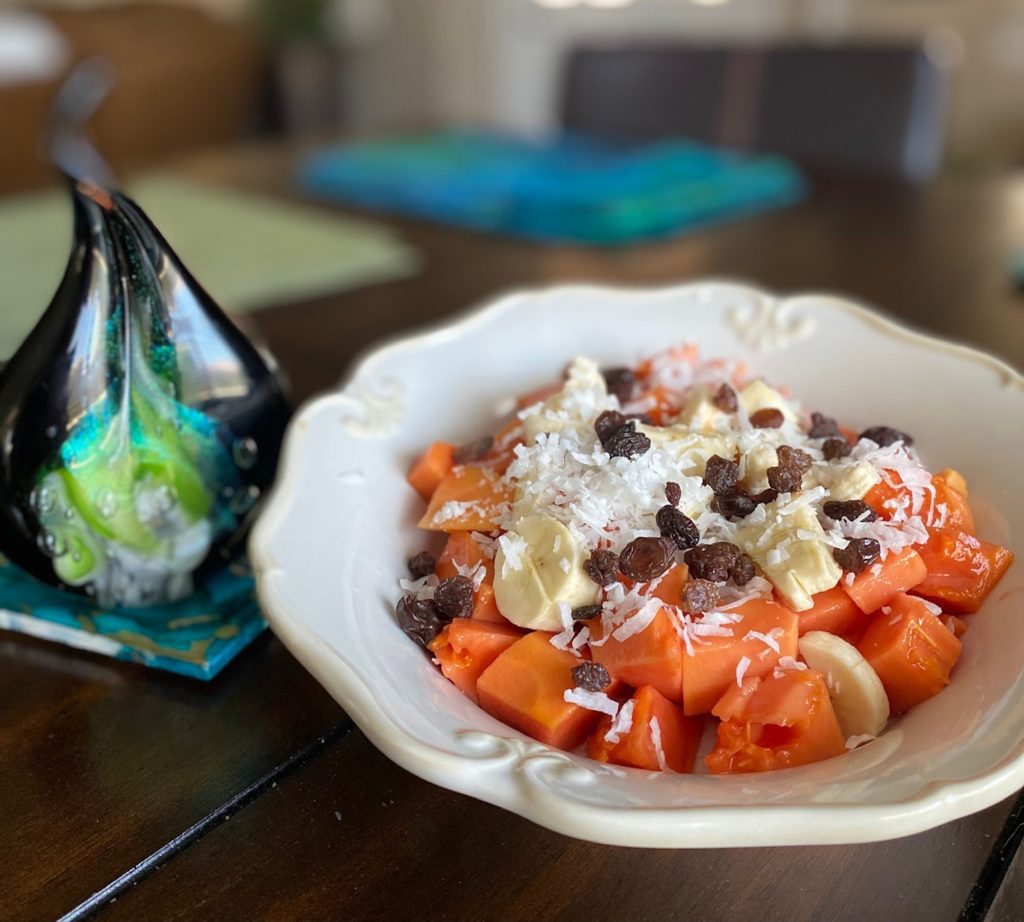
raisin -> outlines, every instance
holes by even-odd
[[[778,496],[778,491],[770,487],[755,494],[751,494],[750,498],[758,505],[774,502]]]
[[[620,412],[613,410],[608,410],[603,412],[596,418],[594,427],[599,439],[603,445],[613,436],[615,432],[625,424],[626,420],[625,416]]]
[[[826,461],[833,461],[848,456],[851,452],[851,447],[845,438],[829,438],[823,443],[822,448],[823,454]]]
[[[455,449],[453,454],[453,458],[456,464],[464,464],[477,461],[484,457],[494,444],[494,438],[488,435],[480,438],[469,443],[464,444]]]
[[[767,469],[767,478],[771,489],[781,493],[791,493],[801,489],[803,475],[798,471],[792,468],[776,466]]]
[[[442,627],[441,620],[438,616],[435,603],[431,600],[419,600],[410,594],[400,600],[397,606],[396,613],[399,625],[405,634],[424,647],[437,636]]]
[[[802,474],[810,470],[813,460],[810,454],[801,450],[793,448],[787,445],[782,445],[777,450],[777,454],[778,464],[781,466],[794,468]]]
[[[848,501],[828,501],[823,504],[823,510],[826,516],[834,520],[857,520],[866,513],[866,517],[861,521],[872,522],[877,520],[877,514],[863,500],[852,500]]]
[[[601,372],[606,384],[607,391],[618,399],[621,404],[629,402],[635,393],[636,379],[635,373],[628,367],[616,367],[615,368],[605,369]]]
[[[886,426],[878,426],[867,429],[860,434],[859,439],[868,439],[875,442],[880,446],[885,447],[889,446],[899,441],[903,442],[905,446],[910,447],[913,443],[913,438],[909,435],[897,429]]]
[[[622,551],[619,557],[619,568],[628,578],[641,582],[648,582],[662,575],[673,564],[676,547],[673,541],[663,538],[639,537],[630,542]]]
[[[673,541],[678,549],[683,550],[698,545],[700,538],[699,532],[694,522],[673,505],[664,505],[658,512],[656,516],[656,522],[663,538]]]
[[[814,439],[832,437],[842,435],[835,419],[828,417],[818,412],[811,413],[811,425],[808,431],[808,437]]]
[[[729,578],[738,586],[745,586],[755,575],[755,567],[752,559],[746,552],[741,552],[736,562],[729,568]]]
[[[730,542],[715,542],[715,543],[700,545],[687,551],[685,558],[691,578],[708,580],[714,582],[725,582],[729,577],[729,572],[739,559],[742,552],[740,548]]]
[[[635,423],[631,421],[622,426],[603,444],[606,451],[613,457],[622,457],[630,459],[640,456],[647,452],[651,446],[651,441],[646,435],[635,431]]]
[[[588,620],[602,614],[602,604],[594,604],[578,607],[571,610],[571,617],[574,622]]]
[[[611,684],[611,677],[607,669],[601,664],[593,662],[584,662],[572,668],[571,673],[573,681],[575,687],[592,692],[601,692]]]
[[[770,487],[780,493],[794,492],[801,489],[803,475],[810,469],[812,462],[811,456],[800,450],[784,445],[777,449],[778,466],[769,467],[766,473]]]
[[[782,426],[785,418],[783,414],[779,409],[770,407],[761,409],[750,415],[749,420],[752,426],[756,428],[778,428]]]
[[[719,593],[718,588],[714,583],[704,579],[691,579],[683,587],[681,593],[682,606],[685,611],[695,614],[700,614],[713,610],[719,602]]]
[[[408,568],[413,579],[420,579],[434,572],[436,565],[436,561],[432,554],[426,551],[421,551],[408,560]]]
[[[673,506],[678,506],[682,493],[680,484],[671,481],[666,483],[665,488],[665,496],[668,503]]]
[[[736,485],[739,479],[739,465],[735,462],[714,454],[707,462],[703,479],[704,484],[710,486],[715,494],[725,494],[735,491]]]
[[[858,574],[877,560],[880,555],[880,546],[877,540],[865,538],[851,539],[846,548],[833,548],[832,554],[835,560],[845,571]]]
[[[711,398],[712,404],[718,409],[724,412],[731,413],[735,412],[738,408],[738,399],[735,390],[727,383],[722,383],[721,385]]]
[[[472,581],[465,576],[457,575],[441,580],[435,591],[434,602],[439,617],[445,620],[468,617],[472,612],[474,601],[474,589]]]
[[[599,586],[604,587],[617,581],[618,556],[610,550],[598,550],[593,552],[589,559],[583,563],[584,572]]]
[[[734,492],[717,494],[712,503],[712,508],[717,512],[727,518],[744,518],[752,513],[757,506],[757,502],[749,495],[742,491],[732,491]]]

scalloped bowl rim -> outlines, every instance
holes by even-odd
[[[605,807],[568,801],[524,783],[493,785],[479,759],[447,751],[415,738],[396,726],[375,700],[370,687],[344,663],[330,644],[288,609],[276,586],[283,575],[269,551],[272,536],[286,515],[298,471],[301,436],[312,417],[344,403],[353,383],[395,354],[457,339],[470,329],[515,309],[520,300],[554,295],[613,294],[625,297],[684,295],[703,288],[720,288],[773,303],[779,311],[809,300],[823,308],[843,311],[887,334],[991,368],[1008,384],[1024,390],[1024,375],[992,354],[913,329],[849,298],[833,294],[808,292],[785,296],[729,279],[709,278],[669,287],[635,287],[579,284],[557,285],[509,292],[417,333],[396,337],[362,353],[337,389],[309,399],[296,413],[286,435],[277,479],[251,535],[249,549],[259,601],[273,632],[340,705],[369,740],[391,760],[425,780],[509,810],[556,832],[601,843],[638,847],[716,847],[835,844],[881,841],[919,833],[986,808],[1024,787],[1024,740],[1019,741],[998,763],[968,778],[929,782],[913,796],[887,803],[725,804],[671,807]],[[531,740],[509,727],[511,746],[496,768],[504,774],[515,774],[515,755],[565,757],[560,751]]]

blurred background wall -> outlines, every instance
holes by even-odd
[[[729,0],[712,4],[677,0],[637,0],[625,6],[564,5],[572,0],[548,0],[549,6],[532,0],[430,0],[428,15],[422,0],[383,0],[391,10],[392,27],[365,43],[358,52],[366,61],[402,58],[411,46],[424,63],[429,62],[416,86],[417,105],[404,113],[395,107],[388,87],[372,69],[354,75],[348,93],[360,99],[359,111],[352,111],[354,124],[368,130],[395,127],[395,118],[482,123],[535,132],[553,127],[557,113],[557,87],[565,54],[575,43],[620,42],[632,38],[688,41],[751,41],[805,39],[832,42],[867,40],[920,40],[953,71],[949,147],[953,163],[1016,160],[1024,150],[1024,6],[1023,0]]]
[[[45,174],[23,166],[38,145],[48,99],[70,60],[97,53],[109,57],[122,80],[96,127],[119,125],[106,148],[115,163],[145,162],[186,149],[260,135],[344,132],[359,136],[455,124],[492,126],[537,135],[557,126],[565,59],[573,47],[641,41],[708,43],[919,41],[951,75],[947,168],[962,170],[1024,162],[1024,0],[160,0],[0,0],[0,114],[5,124],[0,169],[0,188],[29,184]]]

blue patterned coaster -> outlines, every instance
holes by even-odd
[[[246,564],[236,563],[207,577],[192,596],[172,605],[143,609],[100,610],[87,599],[62,593],[37,582],[0,556],[0,629],[15,631],[116,658],[205,680],[211,679],[266,627],[254,594],[254,580]]]

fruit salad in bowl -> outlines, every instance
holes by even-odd
[[[1024,519],[1019,467],[1024,450],[1024,377],[993,357],[912,332],[869,309],[826,294],[781,297],[729,282],[701,282],[651,291],[574,286],[511,295],[445,326],[380,347],[358,364],[344,386],[308,404],[291,423],[281,473],[249,544],[260,600],[272,629],[376,747],[404,768],[435,784],[481,799],[568,835],[614,844],[653,847],[821,844],[878,840],[917,832],[994,804],[1024,784],[1024,633],[1018,630],[1024,573],[1011,559]]]
[[[603,367],[583,355],[572,359],[557,383],[519,397],[498,430],[462,445],[436,440],[414,461],[407,480],[427,504],[418,527],[445,535],[442,553],[418,552],[401,578],[395,617],[408,637],[424,647],[445,678],[492,716],[541,742],[607,763],[661,772],[757,773],[831,759],[879,737],[890,722],[955,682],[963,632],[1013,561],[1012,551],[977,535],[964,475],[952,469],[929,470],[908,433],[880,423],[857,432],[761,378],[742,362],[702,357],[695,343],[685,343],[630,366]]]

